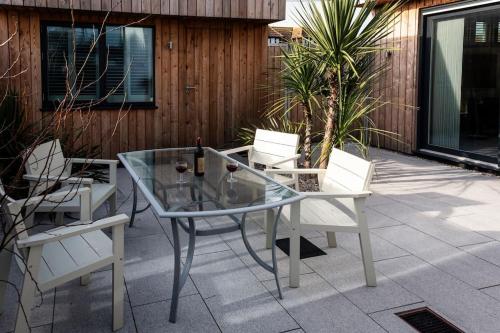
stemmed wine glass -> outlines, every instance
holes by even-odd
[[[186,170],[187,172],[188,166],[188,165],[186,161],[181,159],[179,160],[177,160],[175,167],[176,171],[179,173],[179,177],[176,183],[179,184],[181,184],[186,183],[186,182],[183,175]]]
[[[230,161],[226,164],[226,168],[230,173],[230,177],[227,181],[231,183],[237,182],[237,181],[234,177],[233,179],[233,174],[238,168],[238,162],[234,161]]]

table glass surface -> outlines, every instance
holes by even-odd
[[[231,173],[225,168],[229,161],[235,161],[211,148],[204,148],[205,156],[205,176],[197,177],[193,174],[194,148],[184,149],[163,149],[123,153],[118,155],[120,159],[139,186],[141,190],[160,216],[169,217],[174,217],[180,213],[196,213],[202,215],[223,215],[221,213],[238,213],[279,206],[301,200],[301,195],[290,188],[282,185],[267,177],[260,171],[254,170],[243,164],[238,162],[238,170],[232,174],[236,182],[228,182]],[[178,184],[179,174],[176,170],[176,163],[179,159],[187,162],[189,168],[183,175],[185,184]]]

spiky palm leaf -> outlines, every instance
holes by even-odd
[[[326,119],[321,155],[321,168],[326,166],[331,147],[335,144],[334,140],[337,114],[340,110],[342,101],[342,75],[347,71],[358,77],[362,75],[359,67],[360,61],[364,60],[366,56],[382,50],[387,50],[386,46],[381,45],[380,41],[390,34],[399,16],[399,8],[404,1],[398,0],[387,4],[376,9],[377,4],[375,0],[366,0],[360,7],[357,0],[322,0],[318,3],[310,1],[301,0],[301,9],[296,14],[297,20],[304,30],[305,34],[310,42],[307,46],[308,54],[312,61],[316,61],[322,65],[329,83],[329,94],[327,98]]]
[[[299,109],[303,116],[304,128],[303,139],[304,163],[304,167],[310,167],[311,163],[314,117],[317,110],[321,110],[321,105],[322,95],[326,93],[328,87],[324,77],[321,64],[309,58],[307,50],[295,42],[290,42],[288,50],[283,50],[281,60],[284,67],[280,74],[283,84],[283,88],[273,93],[278,96],[267,112],[265,116],[287,118],[288,114],[293,110]]]

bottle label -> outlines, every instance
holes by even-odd
[[[197,158],[197,172],[200,173],[200,174],[205,172],[204,159],[204,157],[201,157]]]

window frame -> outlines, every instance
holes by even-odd
[[[153,100],[150,102],[112,102],[104,101],[92,107],[92,110],[104,110],[133,109],[141,109],[145,110],[152,109],[158,109],[156,102],[156,49],[156,31],[154,25],[138,24],[134,24],[129,27],[146,28],[152,29],[152,47],[151,51],[152,63],[152,94]],[[48,86],[48,76],[47,51],[48,47],[47,42],[47,35],[48,27],[58,27],[71,28],[72,22],[46,21],[40,21],[40,50],[42,82],[42,111],[54,111],[58,106],[58,102],[49,100],[47,88]],[[98,60],[100,69],[106,67],[106,39],[105,37],[98,40]],[[94,27],[99,31],[102,24],[94,23],[75,23],[74,28],[89,28]],[[100,93],[106,91],[106,73],[102,73],[99,69],[99,73],[103,77],[98,81]],[[115,27],[124,26],[123,24],[113,23],[103,25],[104,32],[107,26]],[[88,100],[81,102],[84,106]]]

